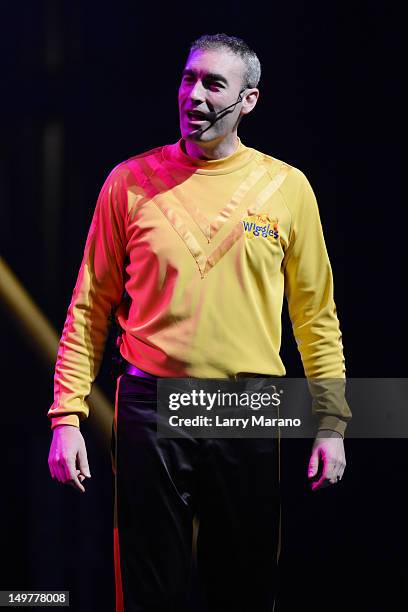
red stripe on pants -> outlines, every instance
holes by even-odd
[[[116,603],[116,612],[124,612],[122,581],[120,562],[120,552],[119,539],[118,524],[117,501],[117,486],[116,469],[117,461],[116,463],[117,449],[117,423],[118,401],[118,392],[120,381],[122,374],[117,379],[117,383],[115,397],[114,420],[115,440],[115,455],[112,464],[115,480],[114,518],[113,536],[114,556],[115,583]]]

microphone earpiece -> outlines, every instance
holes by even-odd
[[[241,94],[245,91],[246,87],[239,92],[239,93],[237,101],[234,103],[217,112],[213,111],[206,113],[207,118],[210,123],[214,123],[219,117],[217,116],[219,115],[232,107],[234,107],[240,102],[242,102],[242,96]]]

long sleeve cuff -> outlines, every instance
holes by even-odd
[[[331,430],[336,432],[340,434],[344,439],[347,422],[335,416],[327,415],[328,416],[323,416],[318,419],[318,430]]]
[[[67,414],[69,415],[65,415],[58,417],[53,417],[51,420],[51,430],[55,429],[58,425],[70,425],[75,426],[79,428],[80,426],[80,421],[78,415],[74,414]]]

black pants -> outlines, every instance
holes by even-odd
[[[196,545],[197,567],[201,588],[202,612],[273,612],[277,581],[277,565],[280,543],[279,441],[275,438],[259,439],[240,439],[158,438],[156,431],[156,403],[157,381],[126,374],[118,376],[112,437],[112,456],[115,485],[114,540],[116,591],[116,612],[196,612],[188,602],[192,565],[193,517],[198,517],[199,527]]]

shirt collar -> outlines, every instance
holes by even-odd
[[[237,135],[238,143],[238,148],[231,154],[222,158],[211,160],[207,160],[195,158],[188,155],[183,151],[182,144],[183,138],[181,138],[175,143],[164,146],[162,151],[164,159],[172,163],[194,171],[195,173],[204,174],[226,174],[238,170],[247,164],[254,156],[257,151],[244,145]]]

